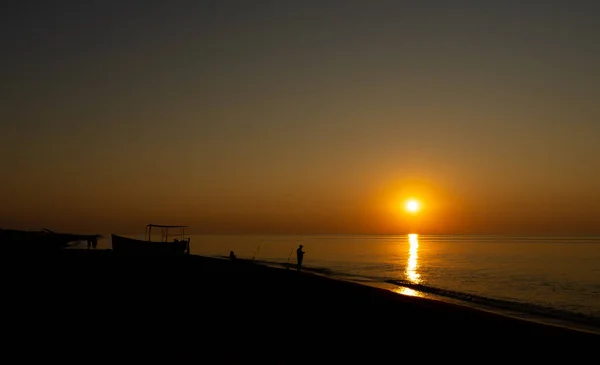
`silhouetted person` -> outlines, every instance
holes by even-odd
[[[236,259],[236,254],[235,256],[234,251],[230,251],[229,258],[232,260]]]
[[[303,245],[299,245],[299,246],[296,251],[297,253],[297,270],[300,271],[301,269],[303,258],[303,257],[305,253],[302,249],[303,247]]]
[[[93,238],[95,239],[88,239],[87,242],[87,248],[90,249],[90,248],[95,249],[97,246],[97,239]]]

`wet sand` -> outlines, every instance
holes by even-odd
[[[398,295],[386,290],[294,271],[259,266],[248,262],[194,256],[174,258],[146,258],[118,257],[107,251],[65,250],[58,254],[36,255],[14,254],[5,258],[3,268],[5,303],[4,309],[5,355],[23,361],[131,361],[215,363],[373,363],[404,362],[412,359],[454,361],[471,363],[503,359],[511,362],[519,359],[531,361],[586,358],[596,354],[600,336],[515,319],[452,304]]]

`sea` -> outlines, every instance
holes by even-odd
[[[351,281],[392,291],[400,295],[415,296],[462,305],[528,320],[593,332],[600,333],[600,237],[552,237],[485,235],[430,235],[409,234],[405,235],[190,235],[191,254],[225,258],[232,250],[238,258],[253,260],[257,263],[283,269],[296,268],[296,248],[302,244],[304,252],[303,271],[336,279]],[[99,242],[99,248],[110,248],[110,235]],[[124,235],[133,238],[144,238],[134,235]]]

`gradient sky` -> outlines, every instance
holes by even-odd
[[[3,167],[0,189],[0,228],[41,228],[141,233],[146,223],[189,224],[193,233],[495,233],[600,234],[600,3],[592,1],[401,1],[288,1],[134,1],[99,0],[95,1],[11,1],[1,7],[0,161]],[[410,195],[421,200],[423,210],[413,217],[403,213],[401,205]]]

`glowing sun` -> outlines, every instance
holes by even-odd
[[[418,211],[420,207],[419,204],[419,202],[415,200],[410,200],[406,202],[406,207],[407,211],[414,213]]]

